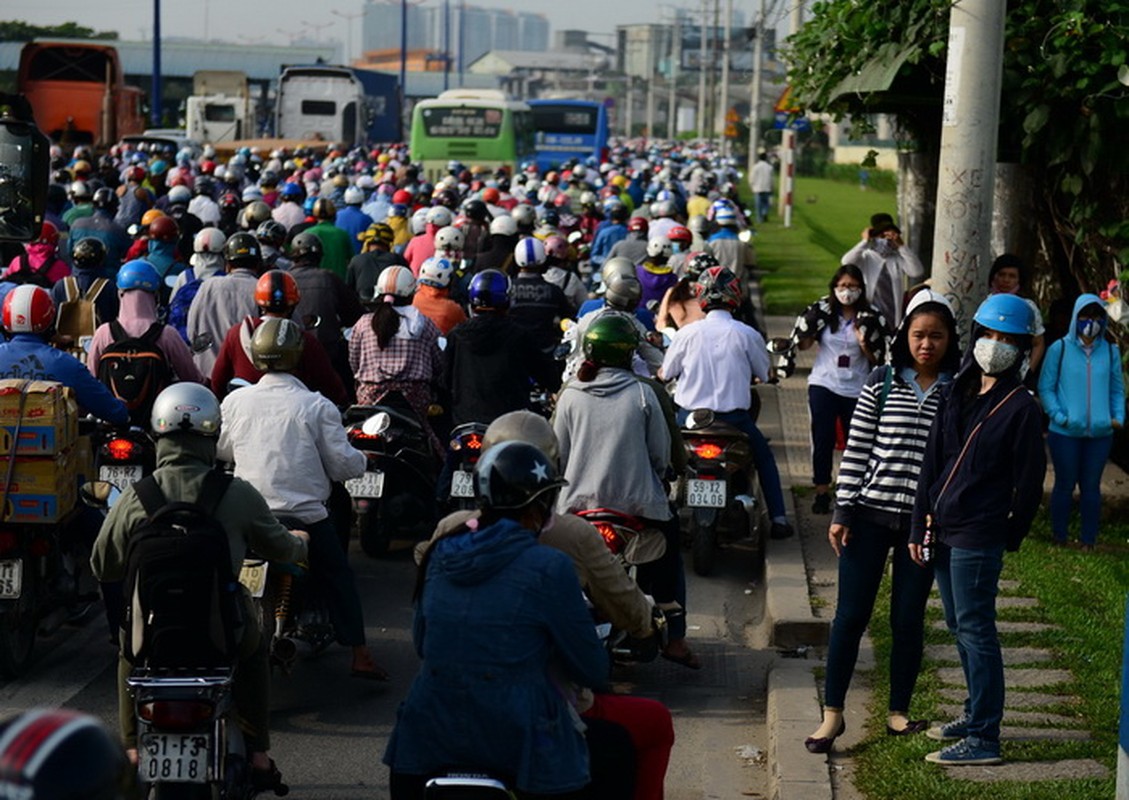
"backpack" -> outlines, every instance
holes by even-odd
[[[74,276],[68,276],[63,279],[65,299],[59,306],[57,321],[57,329],[60,334],[70,336],[73,340],[73,345],[67,350],[85,363],[86,352],[82,341],[91,339],[99,324],[95,303],[103,290],[109,282],[106,278],[96,278],[85,293],[81,294],[77,280]]]
[[[126,553],[126,570],[123,591],[126,606],[121,640],[123,656],[132,664],[152,668],[213,668],[230,666],[236,661],[244,620],[240,588],[231,564],[231,551],[227,532],[213,516],[232,479],[219,470],[207,473],[197,502],[169,502],[152,475],[142,479],[133,488],[148,517],[131,535]]]
[[[53,282],[48,279],[47,274],[53,265],[55,260],[46,260],[38,268],[32,268],[26,251],[20,253],[18,257],[20,263],[18,268],[8,273],[6,280],[17,285],[30,284],[50,290],[53,286]]]
[[[131,337],[116,319],[109,323],[113,341],[101,354],[97,370],[99,381],[108,387],[112,393],[126,405],[135,424],[147,426],[153,403],[159,393],[171,383],[171,370],[166,356],[157,343],[165,326],[155,321],[141,337]]]
[[[189,309],[204,280],[195,276],[194,268],[190,267],[183,272],[186,277],[185,282],[177,290],[173,296],[168,308],[167,323],[175,329],[185,342],[189,343],[187,328]]]

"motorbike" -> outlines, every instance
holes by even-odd
[[[364,476],[345,482],[353,501],[354,514],[363,552],[372,557],[383,557],[388,553],[392,540],[400,538],[418,539],[431,534],[436,520],[435,487],[439,466],[437,457],[432,451],[427,431],[405,399],[393,391],[384,397],[378,406],[349,406],[344,415],[348,439],[354,447],[366,453],[370,460]]]
[[[694,572],[705,577],[714,569],[718,545],[723,537],[732,540],[750,538],[755,565],[759,570],[764,558],[767,517],[764,504],[759,498],[759,488],[755,487],[753,460],[749,439],[743,431],[716,419],[712,410],[694,410],[682,430],[688,461],[682,484],[684,507],[689,513],[688,535]]]
[[[152,473],[156,465],[156,445],[147,430],[134,425],[125,430],[120,430],[101,422],[97,430],[97,438],[96,463],[99,480],[110,482],[122,490]]]
[[[469,422],[455,427],[452,431],[449,447],[448,463],[451,469],[451,478],[448,498],[448,510],[470,510],[476,508],[473,474],[474,467],[481,455],[483,439],[487,426],[481,423]]]
[[[794,374],[796,366],[796,346],[794,341],[787,337],[774,337],[767,343],[767,349],[771,357],[771,368],[769,382],[775,383]]]

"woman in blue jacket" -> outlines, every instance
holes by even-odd
[[[476,465],[475,480],[482,516],[434,544],[421,564],[412,637],[423,663],[402,706],[383,760],[391,769],[391,800],[419,800],[427,776],[451,770],[488,772],[510,780],[522,797],[581,798],[589,781],[588,751],[581,721],[567,697],[570,682],[597,689],[605,685],[609,667],[568,555],[537,543],[538,532],[552,521],[556,494],[564,483],[547,457],[532,445],[514,440],[493,447]]]
[[[1100,479],[1111,449],[1113,430],[1123,427],[1126,411],[1124,386],[1118,347],[1105,336],[1108,318],[1103,302],[1095,294],[1083,294],[1076,300],[1068,333],[1048,348],[1038,387],[1044,409],[1050,420],[1048,443],[1055,473],[1050,508],[1054,544],[1065,545],[1074,487],[1080,490],[1081,541],[1083,550],[1093,550],[1097,539],[1101,504]]]

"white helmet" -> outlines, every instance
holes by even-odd
[[[441,288],[449,287],[454,270],[454,266],[448,259],[436,256],[426,259],[421,266],[418,280],[420,284]]]
[[[646,250],[648,257],[668,259],[673,253],[673,246],[669,239],[663,235],[658,235],[648,241]]]
[[[363,203],[365,198],[363,190],[356,186],[349,186],[344,193],[344,201],[345,205],[359,205]]]
[[[491,235],[512,236],[517,233],[517,224],[512,216],[507,214],[496,216],[490,224],[489,231]]]
[[[533,207],[527,204],[520,204],[514,208],[511,214],[515,222],[518,227],[525,226],[531,230],[536,221],[536,213]]]
[[[202,229],[195,235],[193,248],[195,253],[222,253],[226,241],[226,237],[220,229],[212,227]]]
[[[434,206],[426,210],[426,223],[436,226],[440,228],[444,228],[451,225],[453,220],[452,212],[447,208],[443,206]]]
[[[540,240],[533,237],[528,237],[519,241],[516,246],[514,255],[515,261],[520,269],[530,269],[543,267],[546,257],[544,245]]]
[[[151,429],[157,437],[168,434],[182,432],[191,432],[211,437],[218,436],[221,421],[220,404],[216,397],[209,389],[198,383],[187,381],[174,383],[160,392],[154,401],[151,413]]]
[[[459,228],[452,226],[448,226],[441,229],[435,234],[434,243],[436,251],[453,251],[462,252],[465,242],[465,234]]]
[[[414,294],[416,281],[410,269],[404,266],[395,265],[384,268],[379,275],[374,287],[374,300],[388,294],[398,298],[410,298]]]
[[[426,218],[429,212],[428,208],[420,208],[412,214],[410,221],[410,227],[412,235],[418,235],[422,233],[426,230]]]

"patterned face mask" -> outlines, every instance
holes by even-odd
[[[858,289],[851,289],[837,288],[835,291],[836,298],[842,305],[847,306],[853,305],[861,296],[862,292]]]
[[[1102,331],[1102,324],[1100,320],[1090,319],[1078,319],[1076,327],[1077,333],[1081,336],[1089,340],[1096,339]]]
[[[996,375],[1006,371],[1017,361],[1019,354],[1019,348],[1012,344],[987,338],[981,338],[974,344],[973,355],[974,359],[986,375]]]

